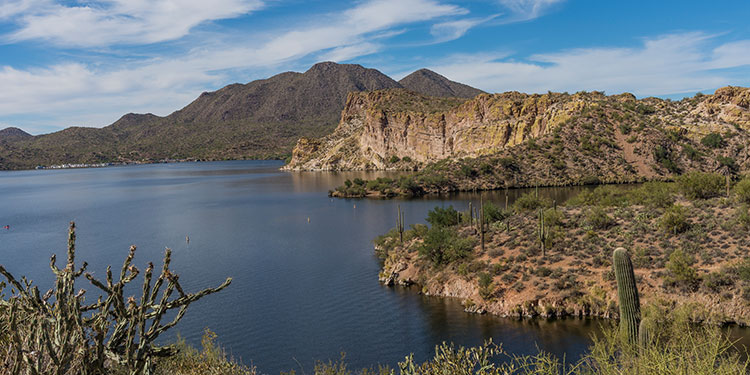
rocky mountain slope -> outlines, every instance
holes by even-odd
[[[688,170],[721,171],[735,173],[750,170],[750,155],[746,146],[750,140],[749,88],[726,87],[717,90],[714,95],[702,95],[678,101],[649,98],[638,100],[630,94],[607,96],[599,92],[568,94],[553,93],[534,95],[511,92],[499,94],[483,94],[464,102],[447,102],[402,90],[393,90],[350,95],[337,130],[323,139],[302,139],[295,148],[288,169],[295,170],[395,169],[420,170],[407,182],[429,192],[543,185],[564,185],[603,182],[629,182],[665,178]],[[405,191],[394,182],[391,191]]]
[[[15,127],[9,127],[4,129],[0,130],[0,143],[9,143],[14,142],[32,137],[31,135],[20,129]]]
[[[374,69],[365,68],[359,65],[324,62],[315,65],[304,73],[288,72],[246,84],[233,84],[213,92],[205,92],[187,106],[165,117],[148,114],[127,114],[114,123],[101,129],[74,127],[57,132],[33,137],[15,137],[13,142],[0,142],[0,169],[19,169],[51,164],[147,161],[170,159],[207,159],[278,158],[289,154],[295,142],[301,137],[323,137],[335,128],[349,92],[376,90],[403,87],[400,83]],[[454,87],[463,94],[471,90],[434,73],[408,80],[412,84],[421,88],[430,95],[445,95],[445,90],[432,91],[437,82],[446,87]]]
[[[483,91],[457,82],[452,81],[441,75],[427,69],[420,69],[399,80],[399,82],[403,88],[427,95],[445,97],[451,97],[472,98],[484,92]]]

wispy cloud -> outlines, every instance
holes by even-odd
[[[564,2],[566,0],[498,0],[501,4],[510,11],[511,15],[507,22],[517,22],[529,20],[537,18],[545,14],[550,8],[556,4]]]
[[[454,40],[461,37],[472,28],[498,17],[498,15],[490,15],[492,16],[481,18],[469,18],[454,20],[438,23],[432,26],[430,31],[432,36],[436,39],[433,43],[439,43]]]
[[[66,5],[48,0],[26,0],[18,3],[11,3],[0,6],[0,16],[10,17],[18,16],[16,22],[22,25],[19,29],[6,36],[7,40],[13,42],[28,40],[43,40],[60,46],[89,47],[99,47],[117,44],[147,44],[178,39],[188,34],[191,29],[207,21],[238,17],[263,7],[263,2],[259,0],[104,0],[89,2],[81,2],[75,5]]]
[[[698,32],[665,35],[644,40],[642,46],[633,48],[605,47],[567,50],[559,52],[533,55],[524,60],[515,60],[483,54],[450,57],[429,67],[453,79],[487,90],[497,92],[513,90],[528,92],[595,90],[605,90],[609,92],[632,92],[638,95],[665,95],[709,90],[724,85],[750,82],[746,77],[735,77],[728,69],[750,65],[750,40],[743,40],[714,46],[713,36]]]

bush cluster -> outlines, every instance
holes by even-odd
[[[680,176],[676,180],[681,191],[688,199],[706,199],[715,197],[721,195],[725,186],[725,177],[719,174],[700,172],[694,171],[696,172],[690,172]]]

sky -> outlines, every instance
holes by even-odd
[[[654,96],[677,99],[729,85],[750,86],[750,1],[594,0],[357,0],[351,1],[277,0],[0,0],[0,127],[17,126],[33,134],[49,133],[70,126],[103,127],[129,112],[166,115],[187,105],[204,91],[213,91],[232,83],[245,83],[287,71],[304,71],[318,61],[354,63],[379,70],[397,80],[419,68],[429,68],[449,78],[491,92],[518,91],[532,93],[597,90],[612,94],[631,92],[639,97]]]

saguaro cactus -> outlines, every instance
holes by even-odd
[[[403,213],[401,210],[400,205],[397,205],[397,227],[399,234],[400,238],[400,242],[404,243],[403,242],[404,222],[404,218]]]
[[[613,263],[617,285],[618,297],[620,312],[620,333],[632,344],[636,344],[638,337],[638,329],[641,316],[639,298],[632,263],[628,254],[624,248],[617,248],[613,254]]]
[[[481,250],[484,251],[485,249],[485,235],[488,231],[488,224],[487,219],[485,215],[483,203],[483,200],[480,196],[480,207],[478,217],[478,226],[480,236]]]
[[[538,233],[537,233],[541,248],[543,256],[546,256],[546,244],[549,237],[549,229],[545,223],[545,218],[543,208],[540,208],[538,218]]]
[[[638,332],[638,343],[640,348],[643,349],[647,348],[649,346],[651,338],[650,335],[648,318],[645,319],[642,319],[639,325]]]

